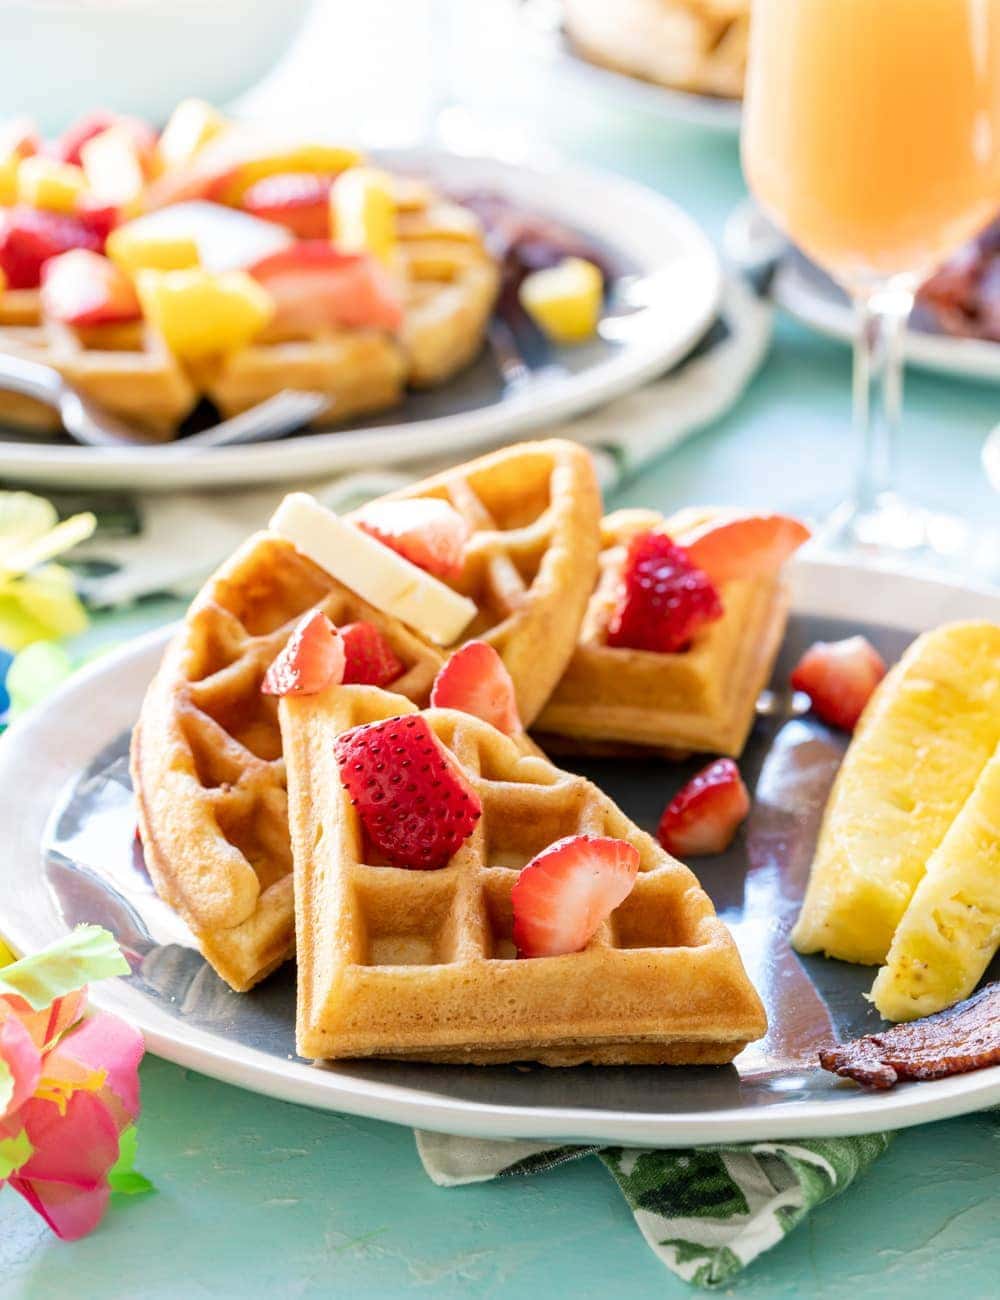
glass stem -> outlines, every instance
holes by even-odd
[[[901,420],[903,371],[902,340],[907,319],[913,306],[915,287],[912,277],[898,277],[861,292],[855,298],[857,321],[854,352],[853,389],[854,424],[862,444],[854,506],[859,515],[867,514],[889,499],[895,480],[895,449]]]

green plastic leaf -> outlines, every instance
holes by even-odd
[[[83,925],[39,952],[18,961],[0,971],[0,993],[22,997],[36,1011],[43,1010],[58,998],[70,993],[93,981],[129,973],[130,968],[112,935],[99,926]]]
[[[76,635],[87,627],[87,616],[76,592],[72,575],[59,565],[48,565],[27,576],[0,581],[0,644],[15,652],[36,641]]]
[[[23,1166],[35,1151],[28,1137],[26,1130],[22,1131],[13,1137],[0,1140],[0,1181],[4,1180]]]
[[[12,1072],[4,1060],[0,1057],[0,1117],[3,1116],[13,1095],[14,1087],[14,1081]]]
[[[14,954],[1,938],[0,940],[0,969],[16,960]]]
[[[107,1176],[112,1192],[133,1196],[155,1191],[155,1186],[150,1180],[134,1169],[137,1141],[137,1127],[133,1125],[123,1131],[120,1139],[118,1160]]]
[[[96,529],[96,516],[90,512],[84,512],[62,521],[38,537],[24,540],[20,545],[12,547],[6,544],[0,551],[0,569],[8,575],[23,575],[88,539]]]
[[[73,668],[72,660],[64,647],[53,642],[40,641],[20,651],[15,657],[8,672],[6,686],[11,702],[10,709],[12,717],[16,717],[48,696],[71,675]]]
[[[7,553],[15,551],[50,532],[58,524],[58,514],[51,502],[39,496],[25,492],[1,491],[0,496],[0,568]]]

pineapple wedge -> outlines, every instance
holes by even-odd
[[[1000,742],[1000,626],[986,622],[946,625],[919,638],[884,679],[866,709],[839,772],[827,806],[804,903],[791,937],[800,953],[818,952],[859,964],[883,964],[896,929],[934,851],[940,845]]]
[[[875,981],[870,995],[881,1015],[892,1021],[910,1020],[937,1012],[967,997],[974,989],[1000,944],[1000,752],[998,748],[953,824],[932,856],[896,931],[886,962]]]

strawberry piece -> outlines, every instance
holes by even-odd
[[[362,620],[342,626],[339,631],[343,641],[346,661],[343,680],[345,684],[363,684],[384,687],[403,674],[405,666],[386,639],[374,624]]]
[[[777,514],[723,517],[705,524],[682,537],[681,541],[691,563],[702,569],[717,586],[730,581],[751,577],[776,575],[786,561],[811,535],[810,530],[797,519]]]
[[[75,248],[99,252],[103,244],[99,236],[77,217],[36,210],[25,205],[0,210],[0,269],[5,275],[8,289],[36,289],[41,281],[42,265],[51,258]]]
[[[457,709],[483,719],[505,734],[514,735],[523,730],[518,712],[515,688],[505,664],[495,649],[485,641],[473,640],[454,653],[438,672],[433,685],[430,700],[432,707]]]
[[[116,205],[101,204],[93,200],[85,198],[75,214],[76,219],[100,241],[99,251],[103,252],[108,237],[121,220],[121,211]]]
[[[877,685],[887,673],[886,664],[874,647],[862,636],[858,635],[838,642],[817,642],[805,652],[791,675],[791,686],[809,695],[814,711],[824,722],[849,732],[853,731]]]
[[[50,316],[67,324],[80,327],[126,322],[139,319],[141,315],[140,305],[131,281],[118,267],[98,253],[78,248],[51,259],[42,267],[41,301],[45,312]]]
[[[699,772],[678,792],[665,809],[658,826],[657,837],[662,846],[670,853],[679,858],[718,854],[730,846],[738,828],[750,811],[750,796],[733,759],[723,758],[713,762]]]
[[[415,498],[411,500],[374,501],[358,510],[353,518],[357,526],[414,564],[436,577],[454,579],[461,575],[464,562],[464,549],[468,534],[466,522],[453,506],[439,498]]]
[[[434,736],[424,716],[410,715],[355,727],[336,738],[334,748],[342,780],[370,841],[394,866],[419,870],[443,868],[472,832],[482,813],[480,798]]]
[[[641,858],[635,846],[618,839],[577,835],[560,839],[535,856],[521,871],[512,889],[513,939],[520,957],[545,957],[577,952],[585,948],[599,927],[632,891]]]
[[[252,185],[242,197],[241,205],[244,210],[262,219],[278,223],[290,230],[301,240],[327,240],[330,234],[329,194],[332,178],[312,173],[290,172],[268,176]]]
[[[706,623],[722,617],[723,609],[717,590],[709,577],[690,561],[685,550],[675,544],[664,533],[644,532],[636,535],[630,540],[622,577],[620,598],[608,624],[606,639],[608,646],[671,653],[687,648],[695,632]]]
[[[310,331],[337,327],[397,330],[403,319],[402,306],[385,271],[370,256],[340,253],[325,240],[303,240],[261,259],[249,268],[249,273],[268,289],[276,305],[275,324],[290,330]]]
[[[314,610],[300,621],[285,646],[267,670],[261,688],[263,694],[280,696],[315,694],[343,680],[345,668],[345,647],[341,637],[328,618],[320,610]]]
[[[156,144],[156,135],[148,125],[137,118],[120,115],[108,110],[98,109],[83,116],[74,123],[58,138],[53,147],[53,156],[61,161],[80,166],[82,162],[81,152],[85,144],[111,127],[119,125],[126,126],[134,137],[138,149],[146,164],[151,160]]]

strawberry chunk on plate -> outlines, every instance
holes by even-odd
[[[339,629],[345,652],[345,666],[343,680],[345,684],[362,684],[385,687],[402,675],[405,667],[387,640],[375,625],[366,621],[357,621],[343,626]]]
[[[815,713],[826,723],[849,732],[854,730],[871,696],[888,670],[884,660],[866,638],[859,635],[837,642],[817,642],[806,651],[793,671],[790,680],[792,687],[808,695]]]
[[[37,210],[23,205],[0,210],[0,269],[4,274],[8,289],[30,289],[39,287],[43,265],[51,258],[76,248],[99,252],[103,246],[103,238],[85,222],[75,216]]]
[[[242,208],[256,217],[283,225],[301,240],[328,240],[330,233],[329,198],[331,186],[331,177],[305,172],[276,174],[264,178],[252,185],[244,194],[241,201]]]
[[[736,764],[732,759],[724,758],[713,762],[694,776],[669,803],[661,818],[657,833],[658,840],[669,853],[679,858],[718,854],[728,848],[750,809],[750,797]]]
[[[787,560],[811,535],[810,530],[797,519],[779,514],[757,515],[747,514],[720,517],[694,529],[680,538],[691,562],[704,571],[716,585],[743,578],[776,575]]]
[[[357,526],[414,564],[436,577],[455,580],[462,572],[468,528],[464,519],[449,502],[436,498],[415,498],[410,500],[375,501],[360,509],[354,517]]]
[[[131,280],[111,261],[98,253],[83,249],[75,249],[51,259],[42,268],[41,300],[46,314],[69,325],[84,327],[138,320],[141,315],[140,305]]]
[[[641,858],[635,846],[618,839],[577,835],[560,839],[535,856],[521,871],[512,891],[513,939],[520,957],[541,957],[575,953],[585,948],[601,925],[632,891]]]
[[[523,730],[518,712],[515,688],[505,664],[495,649],[486,642],[475,640],[468,643],[452,655],[438,673],[433,685],[430,700],[432,706],[456,709],[481,718],[505,734],[514,735]]]
[[[398,330],[403,320],[402,305],[386,272],[371,256],[340,253],[324,240],[301,240],[263,258],[248,268],[251,275],[268,290],[276,302],[276,325],[287,330],[309,332],[336,327]]]
[[[623,571],[619,598],[608,625],[606,639],[608,646],[666,653],[678,652],[687,648],[696,632],[705,624],[721,617],[724,609],[712,580],[690,560],[685,550],[663,533],[650,531],[637,534],[630,540]]]
[[[318,609],[305,616],[297,626],[283,649],[270,666],[264,678],[261,689],[264,694],[281,696],[317,694],[329,686],[343,682],[345,667],[345,648],[343,639],[327,617]]]
[[[443,868],[471,834],[483,811],[478,795],[438,741],[424,717],[411,714],[353,728],[336,738],[334,749],[344,786],[371,842],[394,866],[421,871]]]

